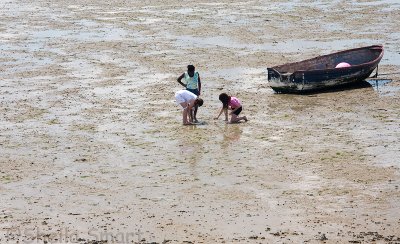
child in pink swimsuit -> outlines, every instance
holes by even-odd
[[[230,111],[231,118],[230,123],[237,123],[241,121],[241,120],[248,121],[247,117],[246,116],[240,117],[239,116],[242,110],[242,106],[239,100],[235,97],[230,96],[225,93],[221,93],[219,96],[219,100],[222,102],[223,106],[220,111],[218,115],[215,119],[218,119],[222,113],[223,111],[225,114],[225,121],[228,121],[228,109],[233,111],[231,113]]]

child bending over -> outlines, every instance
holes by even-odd
[[[177,103],[181,105],[183,109],[182,116],[183,114],[183,125],[189,125],[193,124],[193,111],[192,109],[197,106],[202,106],[203,104],[203,100],[196,95],[191,92],[187,90],[182,90],[175,93],[175,98]]]

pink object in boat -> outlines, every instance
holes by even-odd
[[[350,64],[345,62],[340,62],[342,63],[337,64],[335,68],[340,68],[351,67],[351,65]]]

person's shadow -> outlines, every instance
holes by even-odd
[[[223,128],[221,148],[225,150],[230,149],[230,147],[234,147],[234,144],[239,141],[243,132],[243,130],[240,124],[241,123],[237,124],[227,124],[223,125]]]
[[[188,164],[192,170],[192,174],[196,177],[198,173],[197,170],[199,162],[203,159],[204,155],[205,146],[204,146],[206,138],[195,126],[188,126],[186,133],[181,133],[177,136],[178,142],[179,152],[179,156],[180,160]]]

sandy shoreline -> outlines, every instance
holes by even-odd
[[[119,242],[196,243],[321,243],[400,243],[400,131],[400,83],[399,4],[394,1],[325,1],[301,3],[254,1],[226,1],[210,2],[155,1],[94,3],[90,1],[0,1],[0,113],[0,242],[70,242],[95,243],[104,240]],[[384,44],[385,55],[379,67],[382,80],[370,87],[302,96],[275,94],[267,84],[266,67],[329,53],[333,51],[373,44]],[[193,62],[202,76],[204,107],[199,110],[199,119],[208,122],[203,126],[181,126],[180,108],[175,105],[173,93],[181,88],[175,79]],[[234,94],[244,103],[244,113],[252,121],[237,125],[228,125],[212,119],[220,105],[217,95],[222,91]]]

